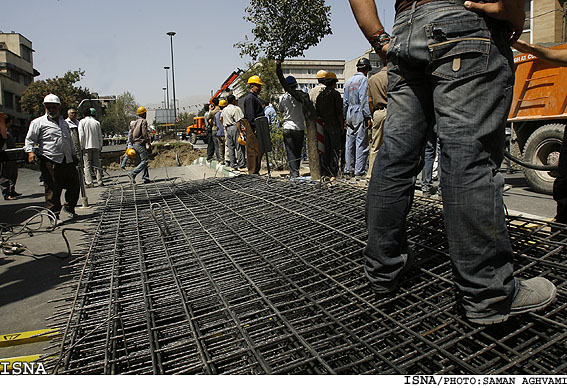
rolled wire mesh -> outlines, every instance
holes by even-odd
[[[516,275],[522,277],[545,276],[558,286],[558,301],[542,312],[510,318],[506,323],[486,328],[474,326],[463,320],[453,282],[440,202],[417,197],[408,218],[408,236],[417,256],[416,266],[403,277],[397,294],[378,298],[371,290],[363,274],[363,250],[367,237],[364,215],[365,190],[347,185],[319,185],[243,176],[237,178],[112,188],[107,191],[91,239],[85,243],[85,259],[75,263],[73,275],[51,323],[65,331],[47,364],[55,373],[122,374],[401,374],[497,374],[566,373],[567,366],[566,257],[567,229],[559,225],[518,217],[507,217],[510,236],[516,255]]]

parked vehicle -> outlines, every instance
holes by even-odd
[[[567,68],[549,64],[530,54],[521,54],[514,57],[516,68],[513,101],[508,119],[508,124],[512,131],[512,140],[517,142],[522,155],[522,159],[529,164],[543,166],[554,166],[558,164],[560,148],[567,121]],[[528,183],[534,190],[541,193],[552,194],[555,171],[542,171],[526,168],[524,172]],[[567,49],[567,43],[551,48],[556,49]]]
[[[202,140],[206,145],[207,141],[207,133],[205,123],[205,119],[203,116],[193,117],[193,124],[187,127],[186,132],[189,137],[189,142],[194,145],[198,140]]]

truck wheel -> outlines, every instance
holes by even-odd
[[[556,165],[558,164],[561,145],[565,128],[565,124],[554,123],[543,125],[533,132],[526,142],[523,155],[523,159],[530,164],[543,165]],[[556,172],[537,171],[532,169],[525,168],[524,171],[526,179],[533,190],[540,193],[549,194],[553,194],[553,183],[556,177]]]
[[[191,133],[189,141],[191,144],[195,144],[197,140],[197,135],[195,133]]]

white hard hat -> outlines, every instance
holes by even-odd
[[[50,103],[58,104],[60,105],[61,103],[59,97],[53,94],[48,94],[44,99],[43,104]]]

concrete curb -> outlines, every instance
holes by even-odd
[[[216,176],[232,177],[237,176],[228,166],[222,165],[215,161],[209,162],[206,159],[206,157],[199,157],[198,159],[194,160],[193,165],[199,165],[207,167],[216,171]]]

